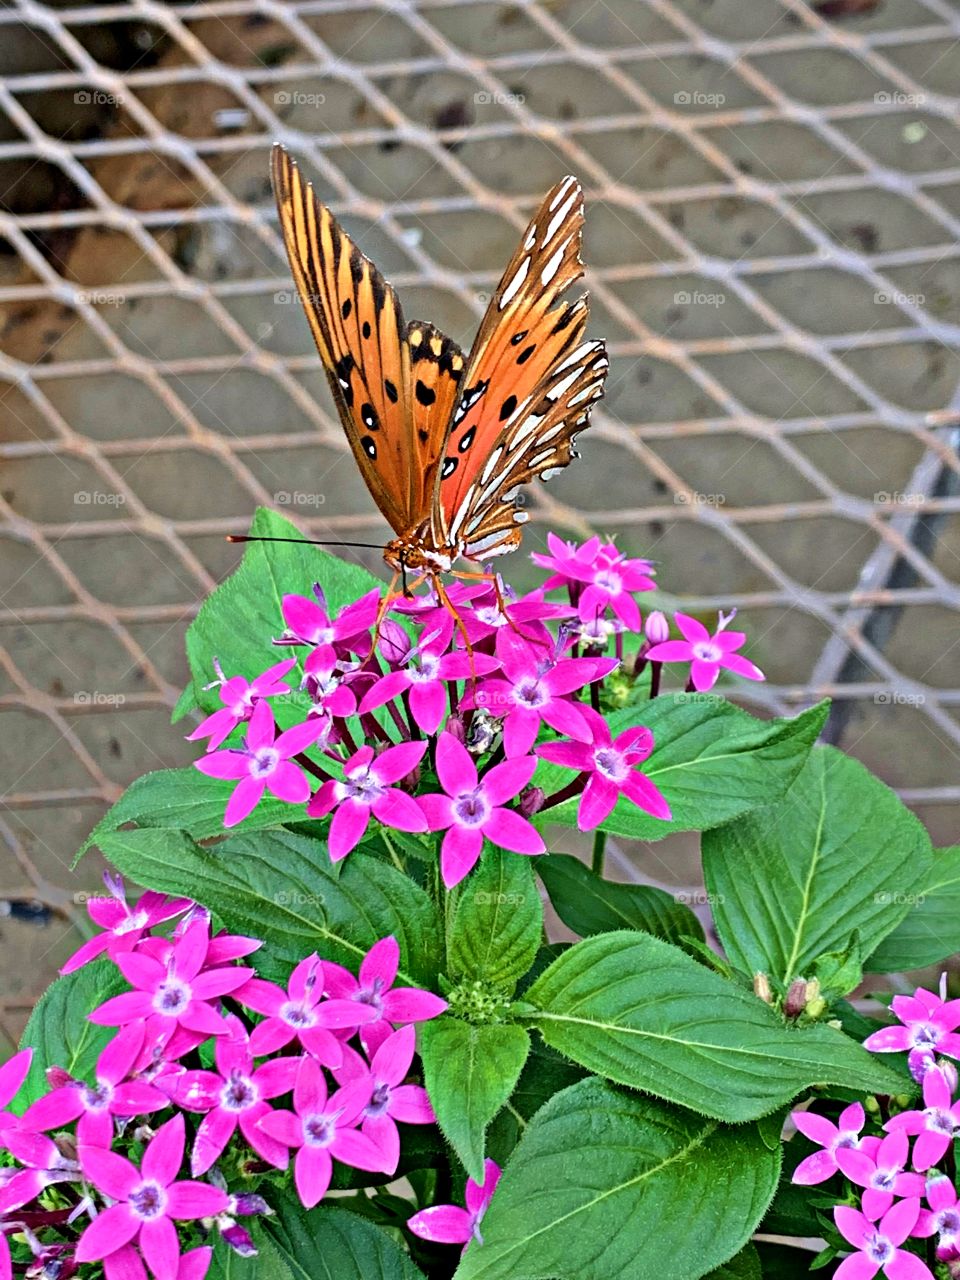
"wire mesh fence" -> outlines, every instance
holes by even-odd
[[[960,464],[960,130],[960,12],[946,0],[751,0],[436,0],[323,0],[75,5],[17,0],[0,10],[0,736],[1,830],[8,849],[0,891],[69,914],[79,882],[66,869],[74,849],[101,809],[138,773],[189,758],[167,714],[185,678],[181,635],[199,600],[236,560],[222,535],[243,528],[255,502],[285,508],[317,537],[374,539],[382,530],[346,449],[284,261],[267,176],[270,145],[284,141],[339,217],[402,292],[405,308],[468,341],[488,293],[537,199],[565,172],[576,172],[588,192],[586,257],[595,321],[613,356],[607,396],[576,467],[534,497],[528,550],[553,526],[575,535],[598,529],[660,562],[662,580],[696,612],[739,604],[769,683],[737,691],[744,704],[786,713],[825,695],[838,700],[828,733],[895,785],[944,842],[955,827],[960,710]],[[6,1012],[28,1005],[34,971]]]

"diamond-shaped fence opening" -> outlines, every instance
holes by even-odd
[[[768,683],[736,690],[746,706],[785,714],[827,694],[837,700],[828,734],[889,780],[945,843],[956,811],[960,704],[958,413],[960,373],[960,15],[949,0],[751,0],[381,0],[226,0],[76,5],[15,0],[0,11],[0,672],[3,861],[0,889],[23,916],[34,901],[67,920],[91,869],[69,872],[69,858],[96,816],[139,773],[189,758],[168,711],[185,679],[181,635],[200,598],[237,560],[223,535],[243,527],[255,502],[283,507],[316,536],[375,540],[384,532],[346,450],[282,254],[267,176],[270,144],[283,140],[360,243],[401,289],[407,314],[429,317],[465,342],[531,208],[562,173],[575,171],[588,191],[586,257],[596,332],[607,336],[613,361],[607,394],[578,465],[533,498],[526,550],[551,528],[615,533],[624,547],[660,561],[662,582],[696,612],[739,604]],[[22,987],[9,982],[0,1018],[11,1028],[70,940],[62,929],[16,936]],[[522,584],[530,569],[516,556],[509,571]],[[672,877],[661,847],[652,872]]]

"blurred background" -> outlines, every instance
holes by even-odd
[[[376,540],[385,533],[340,432],[284,259],[268,179],[269,146],[283,140],[346,227],[400,289],[407,317],[431,319],[465,345],[529,215],[556,179],[573,171],[587,190],[586,259],[596,333],[613,355],[606,399],[582,443],[583,460],[535,496],[523,550],[502,567],[520,587],[535,580],[527,556],[552,528],[572,537],[606,532],[628,551],[656,559],[664,587],[705,618],[736,603],[769,684],[738,687],[734,697],[757,714],[791,713],[828,694],[837,701],[827,734],[895,786],[943,844],[956,841],[960,731],[960,479],[956,450],[960,417],[960,7],[955,0],[443,0],[231,0],[170,4],[9,0],[0,10],[0,950],[0,1058],[18,1034],[33,999],[80,940],[84,894],[99,882],[94,855],[71,872],[73,853],[101,813],[137,775],[194,757],[168,713],[187,677],[182,635],[200,600],[238,561],[224,534],[244,530],[257,502],[281,509],[318,537]],[[677,840],[613,850],[612,873],[642,876],[696,898],[696,844]]]

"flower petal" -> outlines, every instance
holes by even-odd
[[[475,763],[464,745],[447,732],[443,732],[437,741],[436,754],[436,769],[441,784],[447,793],[454,796],[465,790],[473,790],[478,784],[478,777]]]
[[[78,1263],[98,1261],[126,1245],[136,1236],[140,1226],[140,1220],[133,1215],[126,1204],[115,1204],[98,1215],[85,1230],[78,1243],[75,1256]]]

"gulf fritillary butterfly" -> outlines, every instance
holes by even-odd
[[[373,498],[397,536],[384,548],[384,559],[397,573],[418,572],[436,582],[458,559],[485,560],[517,549],[527,514],[516,505],[520,487],[536,478],[544,480],[575,457],[575,434],[587,425],[590,406],[601,396],[608,362],[602,341],[584,341],[588,310],[586,294],[573,302],[559,301],[569,285],[582,275],[583,192],[575,177],[567,176],[550,191],[526,231],[490,301],[469,356],[430,322],[405,322],[396,293],[303,180],[297,165],[279,144],[273,150],[272,177],[289,262],[352,452]]]

